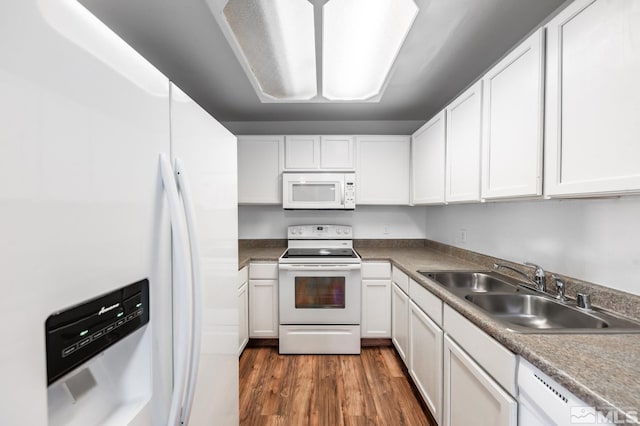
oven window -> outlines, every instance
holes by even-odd
[[[346,278],[343,276],[339,277],[295,277],[295,309],[320,309],[324,308],[341,309],[345,309],[345,286]]]
[[[331,202],[336,200],[336,183],[324,183],[314,184],[308,183],[302,184],[292,183],[292,201],[297,202]]]

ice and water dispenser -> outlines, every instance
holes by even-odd
[[[149,321],[149,281],[145,279],[50,315],[45,324],[49,425],[98,424],[131,424],[139,416],[145,417],[144,408],[151,396],[151,336],[143,330]]]

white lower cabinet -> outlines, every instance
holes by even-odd
[[[392,304],[392,341],[401,358],[407,366],[409,364],[408,351],[409,335],[408,331],[409,305],[409,298],[395,282],[392,285],[392,294],[391,298]]]
[[[410,308],[409,321],[409,372],[419,391],[436,421],[441,425],[442,413],[443,342],[443,330],[427,316],[413,301],[409,301]]]
[[[238,355],[240,355],[248,343],[249,337],[249,309],[248,274],[248,269],[245,265],[238,273],[238,298],[239,320],[239,338]]]
[[[362,275],[361,338],[387,338],[391,337],[391,267],[389,262],[363,262],[361,271]]]
[[[505,391],[467,354],[447,335],[444,339],[444,426],[465,426],[469,425],[486,426],[517,426],[517,402]]]
[[[279,326],[278,293],[278,266],[276,262],[267,262],[263,263],[251,263],[249,269],[249,338],[277,338]]]

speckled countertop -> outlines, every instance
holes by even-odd
[[[518,334],[508,330],[479,309],[417,273],[417,270],[441,271],[448,270],[487,270],[486,265],[458,257],[432,247],[356,247],[363,261],[389,261],[402,270],[418,283],[430,291],[510,350],[526,359],[588,404],[604,411],[611,409],[619,410],[621,414],[633,414],[640,409],[640,334],[609,335],[605,334]],[[249,261],[275,261],[283,253],[285,246],[276,247],[241,247],[239,255],[240,267],[247,265]]]

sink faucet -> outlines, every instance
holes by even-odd
[[[540,292],[546,292],[545,273],[543,269],[539,266],[528,262],[524,262],[525,265],[535,267],[536,269],[534,274],[534,278],[532,279],[525,273],[517,269],[505,264],[499,263],[494,263],[494,269],[504,268],[515,272],[521,275],[525,278],[530,282],[535,285],[535,289]]]
[[[533,280],[536,284],[537,289],[542,292],[546,292],[545,271],[539,266],[535,264],[528,262],[524,262],[525,265],[530,266],[535,268],[534,278]]]

